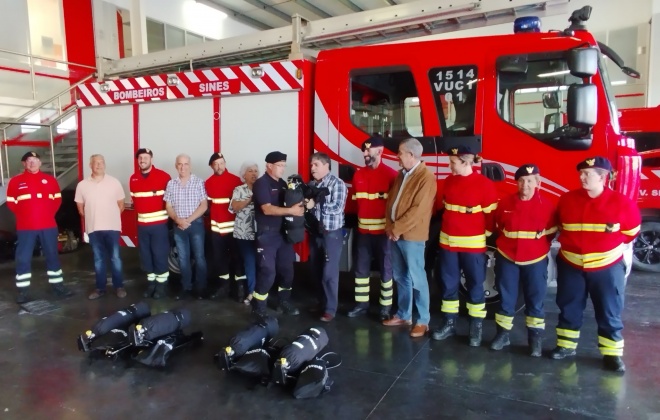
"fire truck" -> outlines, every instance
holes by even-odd
[[[635,108],[622,110],[620,120],[621,131],[635,140],[636,147],[642,158],[642,170],[638,204],[641,210],[643,221],[640,233],[633,245],[633,267],[642,271],[660,272],[660,106],[652,108]]]
[[[223,151],[229,170],[235,172],[244,161],[258,162],[262,171],[264,156],[276,149],[288,155],[287,172],[309,176],[309,155],[315,151],[326,152],[332,159],[332,171],[350,185],[355,168],[364,164],[359,145],[371,135],[382,135],[386,142],[385,164],[397,168],[396,149],[400,140],[414,136],[424,145],[423,161],[436,173],[439,193],[449,172],[445,149],[466,143],[483,156],[480,171],[495,182],[501,196],[517,191],[513,175],[518,166],[532,161],[541,167],[543,193],[552,200],[579,185],[575,163],[595,154],[608,157],[619,172],[613,188],[636,200],[640,179],[640,158],[633,141],[620,133],[616,106],[604,60],[605,53],[629,75],[635,75],[610,48],[597,42],[585,26],[591,7],[572,12],[569,28],[541,33],[539,17],[527,16],[515,21],[515,32],[509,35],[396,43],[328,49],[310,54],[308,41],[317,46],[335,29],[334,38],[366,37],[365,32],[333,22],[306,22],[294,16],[293,34],[289,33],[290,59],[221,66],[207,66],[218,61],[200,45],[193,51],[170,51],[120,60],[107,67],[103,80],[79,86],[79,139],[80,179],[88,175],[88,156],[99,152],[105,156],[108,172],[127,184],[130,174],[137,169],[133,156],[139,147],[152,148],[156,165],[174,174],[174,159],[179,152],[191,155],[193,172],[204,179],[212,173],[205,165],[211,152]],[[456,2],[451,8],[419,10],[413,15],[366,23],[369,33],[437,27],[459,18],[465,22],[487,15],[486,7],[504,7],[521,1],[467,3]],[[129,209],[123,213],[123,242],[130,246],[137,242],[134,213]],[[223,57],[248,50],[247,41],[229,40]],[[200,67],[185,71],[152,72],[148,69],[172,69],[198,59]],[[495,301],[497,293],[490,275],[487,286],[488,302]],[[308,256],[304,245],[297,250],[301,262]],[[261,45],[268,39],[279,39],[275,33],[260,38]],[[545,2],[541,9],[527,12],[549,13]]]

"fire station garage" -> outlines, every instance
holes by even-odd
[[[0,417],[10,419],[403,419],[564,419],[583,418],[660,419],[660,149],[660,0],[0,0]]]

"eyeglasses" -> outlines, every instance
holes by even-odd
[[[280,168],[286,168],[286,163],[276,163],[272,165],[279,167]]]

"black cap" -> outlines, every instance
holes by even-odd
[[[530,163],[520,166],[518,169],[515,173],[514,178],[516,181],[521,177],[531,175],[536,175],[540,174],[540,172],[538,166],[534,164]]]
[[[461,145],[449,149],[445,152],[450,156],[458,156],[470,154],[472,155],[476,155],[476,152],[472,151],[471,147],[467,145]]]
[[[209,161],[208,165],[210,166],[216,160],[220,159],[224,159],[224,157],[221,153],[215,152],[217,153],[212,154],[209,160]]]
[[[148,154],[152,157],[153,157],[153,153],[151,149],[147,148],[139,148],[135,155],[136,160],[141,154]]]
[[[282,161],[286,161],[287,157],[287,155],[278,151],[273,151],[275,152],[270,152],[266,157],[264,162],[269,163],[273,164]]]
[[[40,159],[40,155],[37,153],[33,151],[29,151],[22,156],[21,161],[21,162],[25,162],[28,158],[33,157]]]
[[[364,151],[369,148],[382,147],[384,146],[383,139],[380,137],[370,137],[370,138],[364,141],[361,147],[361,150]]]
[[[607,158],[598,156],[594,157],[588,158],[578,163],[577,168],[578,171],[583,169],[592,168],[598,168],[603,169],[607,171],[612,171],[612,166],[610,162]]]

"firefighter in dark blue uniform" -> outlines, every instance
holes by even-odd
[[[295,253],[292,244],[287,242],[282,230],[283,216],[303,216],[304,210],[302,202],[289,208],[283,206],[287,183],[282,179],[286,166],[286,154],[277,151],[269,153],[266,157],[266,173],[257,180],[253,187],[253,198],[255,205],[256,237],[257,255],[257,274],[256,285],[252,300],[253,312],[259,316],[265,316],[268,295],[277,274],[280,280],[278,287],[279,311],[285,314],[298,315],[299,311],[290,303],[290,297],[294,274],[293,267],[295,260]]]
[[[558,204],[559,240],[561,246],[557,261],[557,288],[556,303],[560,310],[557,332],[557,347],[550,353],[553,359],[575,356],[588,295],[592,300],[598,328],[598,342],[605,369],[624,373],[625,366],[622,360],[624,341],[622,335],[623,324],[621,316],[624,302],[626,269],[623,259],[624,248],[634,240],[640,229],[641,218],[636,203],[622,194],[609,188],[612,166],[605,157],[587,158],[577,165],[582,188],[568,192],[562,196]]]

